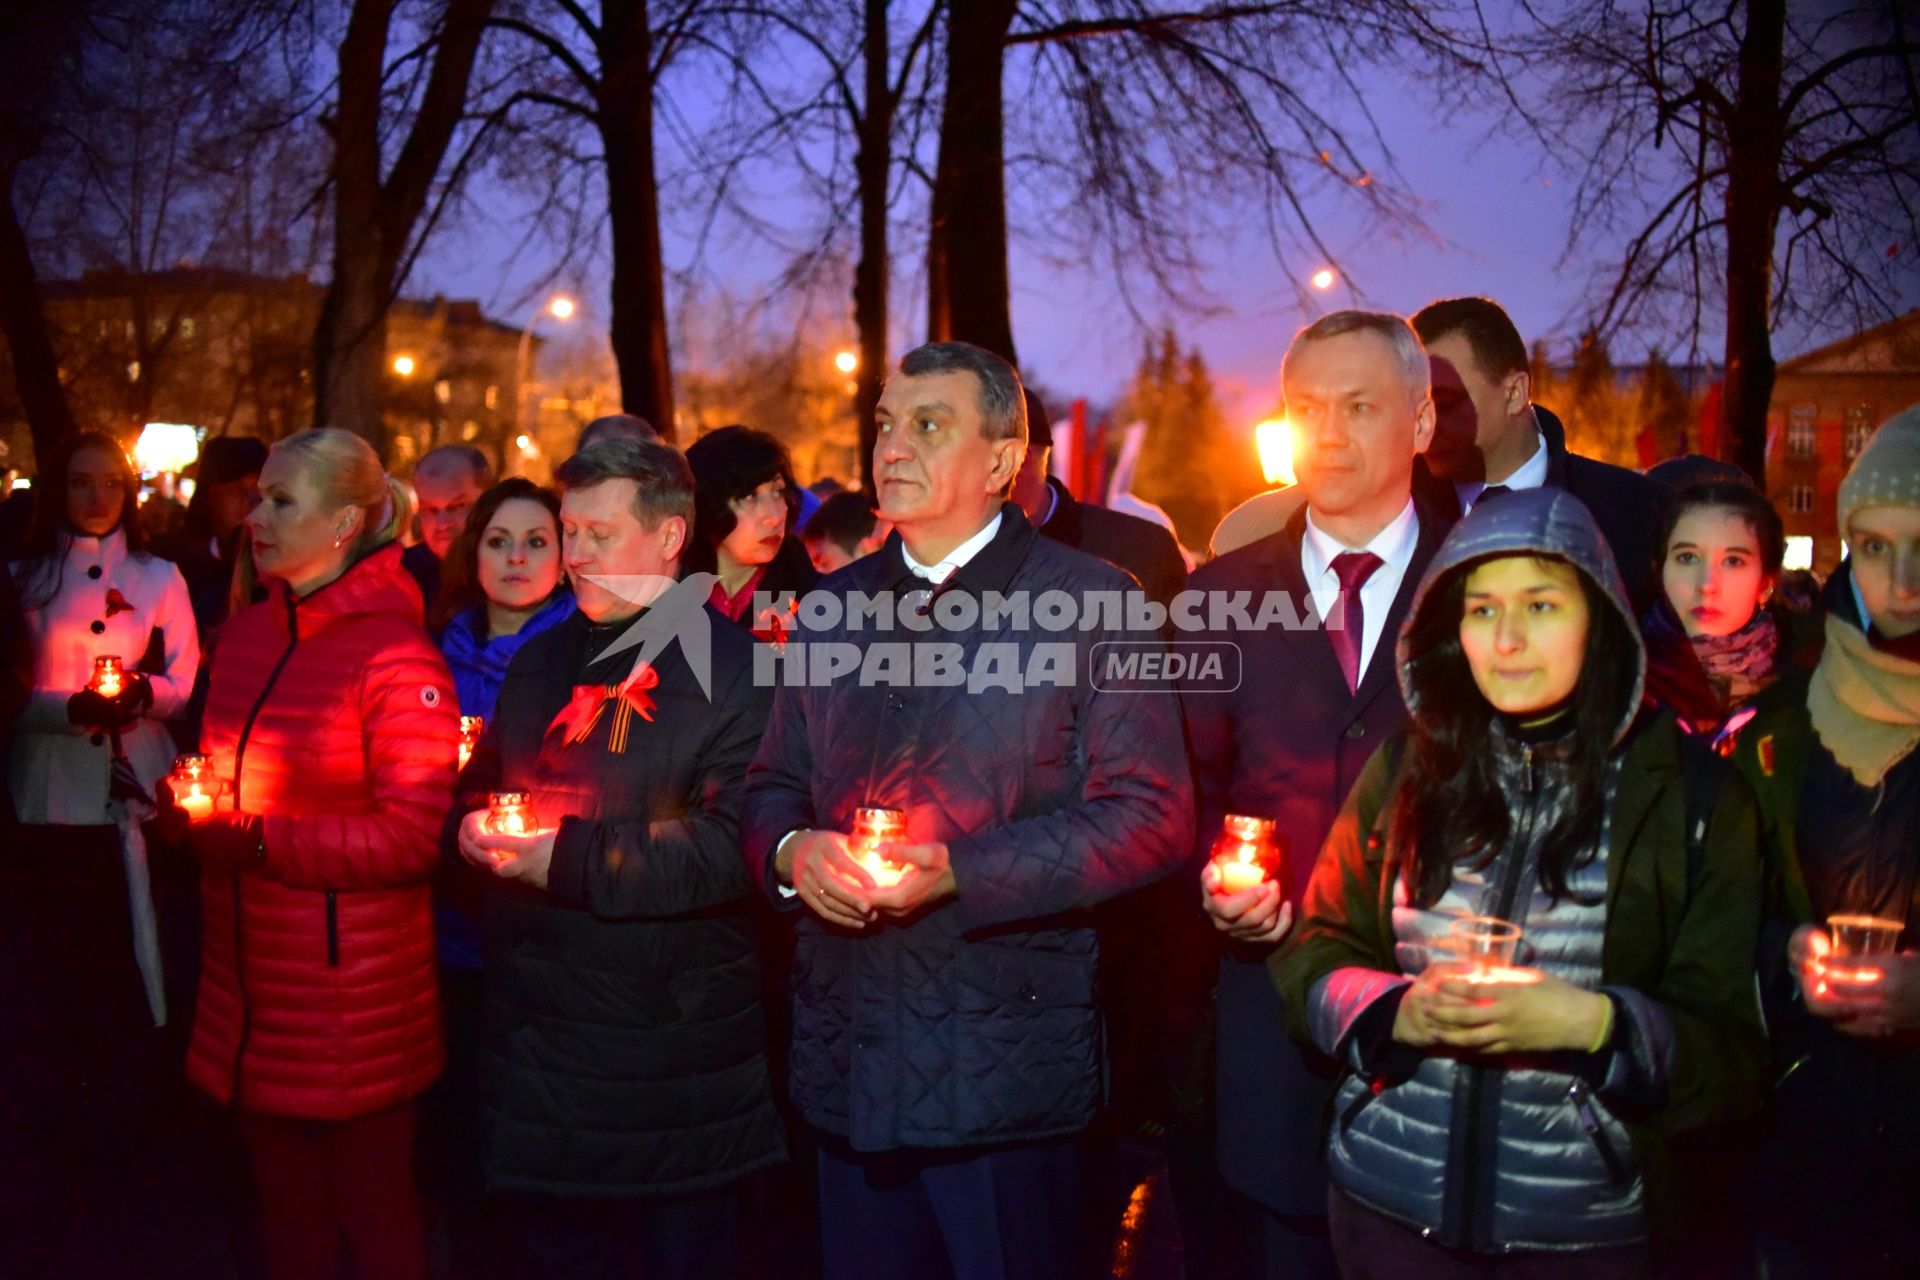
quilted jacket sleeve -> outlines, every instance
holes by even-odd
[[[1387,748],[1383,746],[1365,766],[1324,844],[1307,888],[1298,922],[1287,944],[1267,961],[1287,1012],[1289,1030],[1295,1040],[1340,1058],[1348,1046],[1343,1043],[1369,1007],[1404,984],[1395,961],[1391,920],[1384,909],[1383,878],[1387,875],[1384,850],[1373,848],[1370,837],[1387,794]]]
[[[458,713],[450,676],[440,656],[422,636],[399,637],[380,650],[361,675],[360,728],[371,802],[359,811],[265,817],[265,875],[298,888],[348,890],[387,888],[422,882],[430,877],[439,853],[439,832],[450,805],[458,757]]]
[[[747,771],[741,826],[740,850],[753,884],[774,906],[797,911],[798,902],[780,892],[774,869],[774,857],[779,841],[790,832],[817,824],[811,786],[814,764],[808,729],[807,691],[803,686],[783,682],[774,694],[772,710],[758,750]]]
[[[1193,798],[1176,697],[1164,689],[1121,692],[1094,690],[1084,706],[1082,736],[1088,771],[1079,802],[957,840],[949,848],[958,890],[955,910],[962,928],[968,931],[1044,917],[1094,905],[1154,881],[1185,864],[1192,840]]]
[[[642,919],[683,915],[748,897],[755,889],[740,855],[739,813],[746,772],[755,755],[767,719],[771,690],[757,686],[750,666],[743,666],[715,708],[715,727],[702,749],[685,812],[670,817],[617,823],[569,817],[561,822],[553,852],[547,892],[559,904],[583,908],[602,919]]]

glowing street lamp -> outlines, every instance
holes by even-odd
[[[834,364],[838,371],[845,375],[852,375],[858,367],[859,362],[857,354],[850,350],[842,350],[834,358]]]
[[[1331,268],[1322,268],[1313,274],[1310,282],[1315,289],[1323,291],[1331,288],[1337,279],[1336,273]]]
[[[1270,485],[1283,487],[1297,482],[1293,463],[1294,445],[1290,424],[1283,418],[1260,422],[1255,429],[1256,443],[1265,480]]]
[[[403,378],[411,377],[417,368],[415,359],[409,355],[403,354],[395,357],[392,363],[393,372]]]
[[[514,426],[516,430],[516,445],[524,457],[533,456],[531,435],[537,430],[537,421],[529,426],[526,415],[526,403],[530,371],[531,342],[539,319],[544,315],[563,322],[570,320],[578,310],[576,301],[569,295],[557,293],[540,305],[522,331],[517,350],[514,414]]]
[[[549,315],[556,319],[564,321],[569,319],[575,314],[576,304],[572,298],[563,294],[553,296],[546,309]]]

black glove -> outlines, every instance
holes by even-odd
[[[123,718],[120,724],[114,727],[124,728],[136,721],[153,706],[154,695],[150,679],[146,675],[136,672],[125,675],[120,693],[113,698],[106,700]]]
[[[124,678],[123,687],[113,698],[107,698],[90,688],[83,689],[69,698],[68,713],[70,722],[78,728],[99,732],[120,732],[138,721],[154,700],[150,680],[143,675],[131,673]]]
[[[100,732],[105,731],[117,723],[118,717],[112,703],[88,687],[69,697],[67,708],[70,723],[79,729]]]
[[[199,860],[209,867],[222,870],[239,871],[257,869],[264,860],[263,820],[259,816],[229,811],[192,824],[187,835],[188,843]]]

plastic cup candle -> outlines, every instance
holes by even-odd
[[[193,821],[203,820],[212,814],[219,787],[217,778],[213,775],[208,757],[198,754],[184,754],[176,757],[168,782],[176,806]]]
[[[105,698],[115,698],[121,693],[124,686],[124,671],[118,655],[101,655],[94,659],[93,673],[88,688]]]
[[[1270,880],[1278,880],[1280,861],[1279,850],[1274,838],[1275,825],[1274,820],[1241,815],[1227,815],[1224,820],[1222,834],[1213,845],[1210,860],[1216,875],[1215,892],[1223,896],[1236,894]]]
[[[878,887],[890,887],[899,883],[908,871],[908,866],[888,860],[880,854],[879,847],[885,843],[903,841],[906,830],[906,817],[902,811],[882,808],[860,808],[855,811],[853,829],[850,835],[850,851],[854,859],[867,873]]]
[[[1864,958],[1892,954],[1904,926],[1903,921],[1861,914],[1829,915],[1827,922],[1832,946],[1824,961],[1825,975],[1830,981],[1846,983],[1871,983],[1881,980],[1884,972],[1875,965],[1861,962]]]
[[[530,794],[524,791],[490,792],[486,828],[490,833],[520,836],[535,834],[536,827],[530,805]]]
[[[483,717],[464,715],[460,719],[460,739],[458,761],[460,768],[464,769],[468,763],[474,750],[481,738],[484,728]]]
[[[1511,970],[1523,932],[1520,926],[1492,916],[1470,916],[1455,921],[1450,928],[1449,941],[1469,970],[1465,980],[1472,982],[1505,981],[1504,974]]]

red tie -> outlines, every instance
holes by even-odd
[[[1327,631],[1351,694],[1357,688],[1364,631],[1364,617],[1360,591],[1366,580],[1385,562],[1372,552],[1343,552],[1332,559],[1331,568],[1340,582],[1340,626]]]

